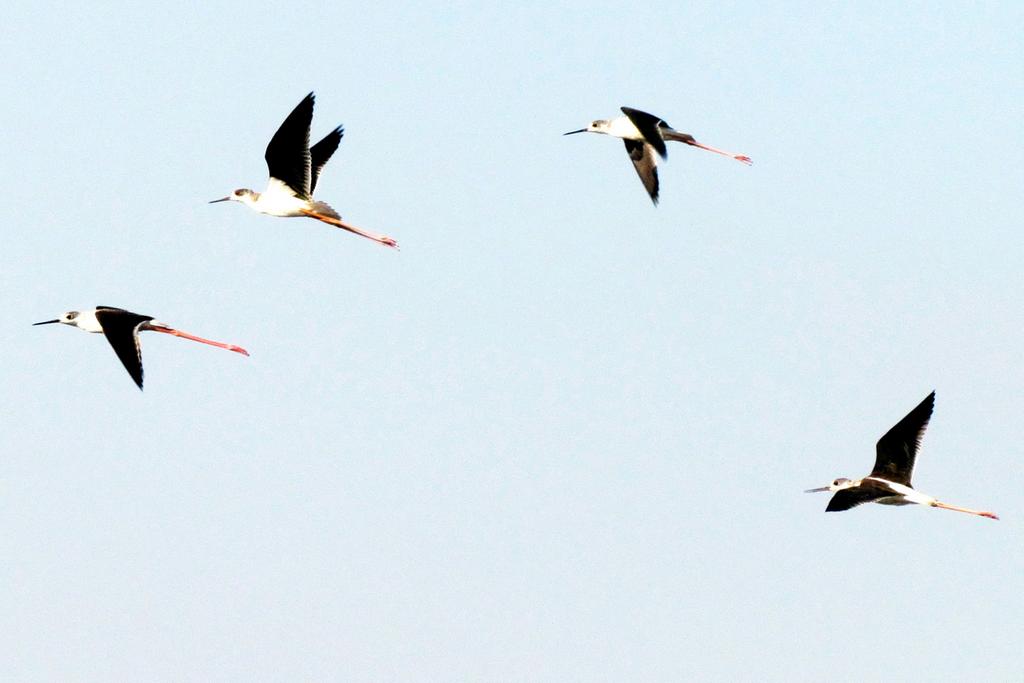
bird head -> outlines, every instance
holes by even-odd
[[[60,318],[40,322],[32,324],[33,326],[58,323],[70,325],[74,326],[79,315],[79,311],[69,311],[60,315]]]
[[[828,486],[810,489],[804,492],[834,492],[849,488],[857,484],[855,481],[845,478],[837,478]]]
[[[236,201],[244,203],[248,203],[254,201],[256,197],[256,193],[252,190],[245,188],[241,188],[235,190],[228,196],[215,200],[210,201],[209,203],[217,203],[227,201]]]
[[[567,135],[586,132],[605,133],[609,125],[608,120],[594,120],[585,128],[565,133],[564,135]]]

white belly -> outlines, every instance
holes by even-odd
[[[253,208],[264,214],[282,217],[294,217],[303,216],[302,209],[308,209],[310,205],[308,201],[295,195],[293,191],[286,185],[277,180],[272,178],[266,189],[253,204]]]
[[[283,217],[294,217],[303,216],[302,209],[308,208],[308,203],[297,197],[276,197],[271,201],[264,201],[262,195],[260,200],[254,204],[254,208],[261,213],[274,216]]]
[[[645,140],[639,130],[628,117],[623,116],[612,120],[607,131],[609,135],[623,139],[638,140]]]

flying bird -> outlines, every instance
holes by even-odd
[[[33,324],[40,325],[59,323],[72,326],[93,333],[103,333],[109,343],[140,390],[143,386],[143,369],[138,332],[147,330],[164,333],[226,349],[247,356],[249,352],[238,346],[205,339],[170,327],[148,316],[113,307],[100,306],[86,311],[71,311],[64,313],[58,318]]]
[[[827,507],[826,511],[844,511],[861,504],[870,502],[888,505],[902,505],[917,504],[962,512],[994,519],[999,519],[994,513],[974,510],[947,504],[911,488],[911,477],[917,453],[934,407],[935,393],[934,390],[916,407],[894,426],[877,442],[875,464],[871,474],[857,481],[839,477],[828,486],[811,489],[806,492],[821,492],[828,491],[834,493]]]
[[[709,151],[731,157],[747,165],[752,165],[750,157],[725,151],[697,142],[692,135],[678,132],[662,119],[651,114],[627,107],[621,107],[621,111],[626,115],[607,120],[594,120],[585,128],[568,132],[566,135],[588,132],[604,134],[623,139],[626,150],[643,184],[656,206],[659,198],[659,184],[656,152],[663,159],[667,159],[666,141],[677,141]]]
[[[338,147],[344,131],[340,125],[310,148],[309,131],[312,119],[315,98],[312,91],[298,104],[281,125],[266,148],[265,156],[270,176],[268,186],[263,193],[244,188],[234,190],[230,195],[210,202],[237,201],[260,213],[281,217],[309,217],[349,231],[387,246],[397,248],[397,243],[393,238],[373,233],[343,222],[340,215],[326,203],[312,199],[322,169]]]

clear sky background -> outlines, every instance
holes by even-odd
[[[522,3],[511,11],[464,3],[213,4],[15,4],[4,11],[0,247],[3,445],[0,463],[0,671],[17,681],[410,680],[574,681],[1022,680],[1024,565],[1020,410],[1024,283],[1020,204],[1024,175],[1021,3],[797,3]],[[316,189],[352,223],[397,237],[400,253],[312,221],[263,217],[235,204],[207,205],[236,187],[264,188],[264,146],[283,119],[309,90],[317,91],[314,138],[343,123],[347,133]],[[999,522],[939,510],[874,506],[825,515],[827,496],[802,490],[870,472],[876,439],[935,388],[938,400],[913,483],[943,501],[999,512]],[[706,143],[752,156],[753,168],[678,144],[661,170],[662,205],[652,207],[618,139],[562,135],[625,105],[651,112]],[[250,350],[250,358],[152,333],[143,336],[147,391],[139,393],[101,336],[32,323],[96,304],[123,307]]]

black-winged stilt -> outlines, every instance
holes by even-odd
[[[595,120],[585,128],[569,132],[564,135],[588,132],[604,134],[623,139],[627,151],[643,184],[655,205],[658,203],[659,191],[656,151],[663,160],[667,158],[666,141],[677,141],[709,151],[728,156],[748,165],[752,164],[750,157],[717,149],[697,142],[692,135],[675,131],[669,124],[659,117],[628,107],[620,107],[625,116],[607,120]]]
[[[934,390],[916,407],[894,426],[876,444],[876,461],[872,472],[866,477],[856,481],[839,477],[831,485],[808,490],[807,492],[831,492],[835,494],[827,505],[826,511],[844,511],[861,504],[871,502],[889,505],[917,504],[968,513],[993,519],[999,519],[994,513],[974,510],[947,504],[913,489],[911,485],[911,477],[916,455],[934,407],[935,394]]]
[[[312,119],[315,98],[312,91],[298,104],[281,125],[266,148],[265,156],[270,177],[266,190],[262,193],[247,189],[236,189],[229,196],[209,202],[238,201],[263,214],[281,217],[310,217],[354,233],[391,247],[397,247],[397,243],[393,238],[372,233],[343,222],[340,215],[326,203],[314,200],[312,196],[323,168],[337,148],[343,135],[343,127],[339,126],[313,146],[309,147],[309,131]]]
[[[248,356],[248,351],[238,346],[205,339],[170,327],[148,316],[113,307],[100,306],[92,310],[66,312],[56,319],[33,323],[39,325],[58,323],[70,325],[91,333],[103,333],[132,378],[141,391],[143,385],[143,369],[138,332],[146,330],[160,332],[226,349]]]

